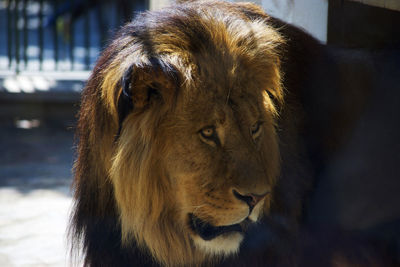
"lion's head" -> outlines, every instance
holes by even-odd
[[[267,15],[254,21],[241,11],[245,8],[262,14],[261,10],[251,5],[237,5],[218,2],[210,3],[181,5],[172,9],[142,14],[133,22],[125,26],[100,60],[91,80],[97,82],[96,86],[87,85],[93,93],[84,95],[88,104],[97,93],[97,119],[90,124],[85,124],[90,107],[84,102],[81,113],[81,129],[91,132],[86,147],[95,147],[89,160],[97,166],[93,172],[106,174],[96,183],[111,186],[118,212],[123,244],[127,246],[133,241],[144,250],[148,250],[157,261],[167,265],[192,264],[235,253],[246,234],[247,226],[257,222],[269,209],[279,171],[280,159],[275,123],[278,104],[283,100],[280,80],[279,49],[283,41],[279,34],[266,23]]]

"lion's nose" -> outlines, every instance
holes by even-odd
[[[233,193],[236,198],[242,201],[246,202],[250,209],[250,213],[252,210],[256,205],[259,202],[263,199],[265,198],[265,196],[270,192],[266,192],[262,194],[254,194],[250,193],[246,195],[244,195],[238,192],[237,190],[233,189]]]

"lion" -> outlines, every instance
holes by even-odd
[[[286,242],[294,237],[302,207],[301,199],[308,187],[308,170],[300,159],[304,152],[299,133],[303,115],[299,102],[301,89],[306,84],[305,75],[312,58],[320,49],[319,43],[307,34],[265,14],[260,7],[249,3],[233,3],[208,1],[184,3],[160,10],[142,13],[122,28],[100,57],[83,92],[77,131],[77,157],[74,168],[75,204],[71,220],[73,243],[82,246],[86,266],[194,266],[258,264],[277,261],[281,253],[286,262],[290,262],[290,256],[278,248],[273,241]],[[272,244],[260,245],[254,240],[267,233]],[[280,245],[290,251],[290,245]]]

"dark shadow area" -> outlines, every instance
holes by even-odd
[[[347,105],[357,107],[361,98],[364,104],[357,108],[357,114],[351,113],[339,114],[338,119],[346,122],[350,116],[356,115],[346,131],[340,128],[331,130],[345,133],[340,140],[340,145],[330,153],[329,157],[318,172],[317,179],[308,210],[307,218],[310,228],[321,240],[310,246],[308,250],[313,251],[322,245],[324,239],[333,240],[342,234],[346,237],[340,241],[343,246],[354,250],[353,241],[364,246],[372,246],[364,253],[379,251],[395,257],[394,261],[400,262],[400,144],[400,32],[398,26],[400,22],[400,12],[365,5],[353,2],[331,0],[329,8],[328,42],[332,51],[339,70],[341,82],[346,90],[349,99]],[[326,246],[334,246],[335,242]]]
[[[348,75],[352,84],[356,86],[362,84],[362,80],[370,81],[370,92],[364,95],[366,103],[342,140],[340,148],[333,152],[319,173],[308,211],[308,221],[314,232],[318,227],[317,236],[324,237],[330,236],[339,229],[348,236],[353,236],[349,240],[359,239],[358,244],[373,244],[383,251],[395,256],[400,261],[400,173],[400,111],[400,50],[387,49],[373,52],[362,50],[351,50],[341,49],[336,58],[342,57],[345,63],[341,66],[343,73]],[[351,71],[363,69],[368,61],[372,72],[357,76]],[[352,61],[355,54],[361,55],[366,61],[362,64]],[[355,107],[358,103],[354,95],[349,95]],[[361,87],[353,87],[354,91],[366,91]],[[342,241],[344,246],[349,246],[349,241]],[[353,114],[344,114],[343,120]]]

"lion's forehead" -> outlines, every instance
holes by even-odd
[[[264,114],[262,102],[262,99],[258,99],[257,96],[251,95],[237,97],[233,97],[228,95],[223,95],[216,93],[205,92],[204,94],[199,93],[183,104],[181,108],[177,111],[180,117],[195,127],[202,127],[210,125],[227,127],[238,126],[247,126],[262,118]]]

